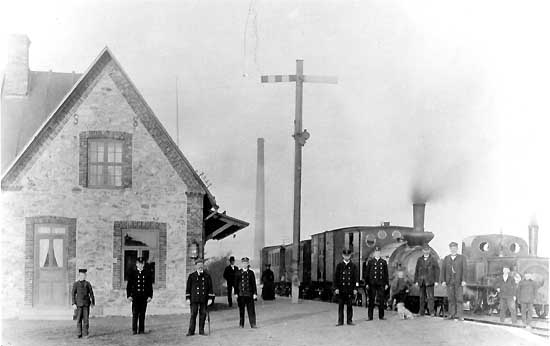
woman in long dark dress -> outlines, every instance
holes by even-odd
[[[261,281],[263,285],[262,292],[262,296],[263,300],[273,300],[275,299],[275,295],[274,274],[272,270],[271,272],[270,265],[271,264],[266,264],[266,268],[263,272],[262,274]]]

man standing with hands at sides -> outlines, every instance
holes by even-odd
[[[207,306],[213,302],[214,298],[212,281],[210,275],[204,271],[204,267],[203,260],[199,259],[195,261],[195,271],[190,274],[187,281],[186,292],[186,300],[189,305],[190,303],[191,314],[188,332],[185,336],[191,336],[195,334],[197,313],[199,313],[199,334],[205,336],[204,328],[207,312]]]
[[[451,320],[457,318],[461,321],[464,321],[463,314],[463,288],[466,284],[466,278],[467,264],[466,259],[463,255],[457,254],[458,250],[458,244],[455,242],[451,242],[449,246],[451,254],[446,256],[443,261],[441,270],[440,281],[442,282],[442,286],[446,288],[448,298],[449,314],[446,319]]]
[[[244,329],[244,321],[245,307],[246,307],[251,328],[256,328],[256,318],[254,300],[257,300],[257,291],[255,275],[253,271],[249,270],[249,258],[244,256],[241,260],[242,264],[242,268],[237,273],[235,279],[235,297],[236,295],[239,309],[239,326]]]
[[[226,280],[227,284],[227,292],[228,306],[232,308],[232,292],[235,287],[235,276],[239,269],[235,264],[235,259],[232,255],[229,259],[230,264],[226,267],[223,274],[223,278]]]
[[[373,312],[376,301],[376,296],[378,296],[379,304],[378,310],[379,320],[385,320],[384,313],[386,300],[385,293],[389,286],[389,277],[387,263],[384,259],[381,258],[381,249],[379,246],[375,246],[374,250],[373,257],[368,260],[363,276],[368,292],[368,319],[369,321],[373,319]]]
[[[337,264],[334,275],[333,283],[335,288],[334,292],[338,299],[338,322],[337,326],[342,326],[344,319],[344,305],[348,306],[346,312],[348,325],[354,325],[352,320],[353,314],[353,309],[352,307],[353,299],[357,293],[357,269],[354,263],[351,262],[352,251],[348,249],[344,249],[342,253],[343,261]]]
[[[414,280],[416,286],[419,286],[420,290],[419,292],[420,298],[420,305],[419,316],[425,316],[425,305],[426,297],[427,295],[428,311],[428,315],[433,315],[435,318],[434,301],[434,286],[437,286],[440,273],[439,265],[436,259],[431,254],[431,249],[426,243],[422,249],[423,255],[419,257],[416,264]]]
[[[516,324],[517,320],[516,301],[516,297],[517,285],[514,279],[513,275],[510,275],[510,265],[504,265],[502,270],[503,274],[496,279],[494,286],[499,293],[500,299],[500,322],[504,322],[507,310],[509,310],[511,315],[512,323]],[[524,313],[523,309],[521,313]]]
[[[152,300],[153,294],[152,278],[149,271],[144,270],[145,261],[142,257],[138,257],[136,261],[136,270],[132,271],[129,276],[126,290],[127,292],[127,298],[132,304],[132,328],[133,334],[145,334],[145,317],[147,305]]]
[[[72,305],[75,310],[76,308],[77,332],[77,337],[80,338],[83,336],[88,339],[89,323],[89,308],[95,306],[95,299],[91,284],[86,279],[87,269],[79,269],[79,280],[74,283],[72,291]]]

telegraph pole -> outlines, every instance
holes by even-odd
[[[299,284],[300,286],[298,267],[299,267],[300,249],[301,185],[302,155],[302,149],[310,135],[306,130],[302,130],[303,82],[320,83],[324,83],[337,84],[337,77],[315,76],[305,76],[303,73],[303,60],[296,60],[296,75],[279,75],[261,76],[261,83],[296,82],[295,115],[295,121],[294,119],[295,128],[293,136],[295,141],[295,156],[294,179],[294,201],[293,224],[292,265],[291,263],[292,275],[292,303],[298,303],[299,297]]]

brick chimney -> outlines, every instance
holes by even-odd
[[[3,96],[27,96],[29,89],[29,78],[30,74],[29,67],[29,51],[30,41],[27,35],[19,34],[14,34],[9,37],[8,52],[8,59],[5,71],[3,90],[2,89]]]

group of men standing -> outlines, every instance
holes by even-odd
[[[459,244],[452,241],[449,245],[450,254],[445,257],[440,270],[438,262],[432,254],[430,248],[427,244],[422,247],[422,256],[418,258],[415,268],[414,283],[419,289],[420,301],[420,308],[419,315],[425,315],[427,302],[428,314],[435,316],[434,299],[434,288],[440,282],[447,290],[449,305],[449,313],[446,319],[456,319],[463,320],[463,309],[462,305],[467,265],[465,257],[457,253]],[[387,292],[389,288],[389,277],[387,261],[381,257],[381,250],[380,246],[375,246],[372,257],[363,264],[363,276],[368,298],[368,321],[373,319],[375,305],[378,305],[378,318],[383,321]],[[352,251],[344,248],[342,255],[342,262],[337,264],[333,278],[334,292],[338,301],[338,321],[337,326],[343,325],[344,319],[344,304],[347,308],[347,325],[353,325],[353,301],[358,292],[358,271],[356,265],[351,261]]]
[[[185,298],[190,307],[190,321],[187,336],[195,335],[197,315],[199,319],[199,335],[205,335],[205,324],[208,313],[208,308],[214,301],[212,278],[204,269],[204,261],[198,258],[195,262],[195,270],[188,275]],[[228,282],[228,304],[232,306],[232,293],[233,289],[239,308],[239,327],[244,327],[245,307],[248,314],[250,326],[256,329],[256,318],[254,302],[257,298],[257,290],[254,272],[249,267],[249,261],[247,257],[242,258],[242,269],[238,269],[234,264],[234,257],[231,257],[230,265],[225,269],[224,277]],[[145,334],[145,317],[147,306],[153,298],[153,277],[151,271],[145,268],[145,260],[140,256],[136,261],[136,266],[128,275],[128,280],[126,290],[127,299],[132,305],[132,334]],[[90,308],[96,304],[92,286],[86,279],[87,269],[79,269],[79,279],[73,284],[72,295],[73,308],[75,309],[74,318],[77,322],[77,334],[78,338],[89,336],[89,316]]]
[[[463,289],[465,285],[467,265],[466,258],[458,253],[458,244],[452,241],[449,245],[450,253],[442,260],[441,269],[428,244],[422,247],[422,254],[415,263],[414,284],[419,288],[420,304],[419,316],[425,315],[427,302],[428,315],[436,316],[434,304],[434,289],[440,282],[447,292],[449,308],[447,319],[463,320]],[[228,306],[232,307],[232,299],[234,294],[239,308],[239,326],[244,329],[245,309],[248,315],[251,328],[256,328],[255,300],[257,299],[257,291],[255,275],[249,265],[249,258],[243,256],[241,270],[235,264],[235,258],[231,256],[229,265],[225,268],[223,276],[227,283],[227,292]],[[512,322],[516,324],[516,299],[521,303],[522,315],[525,324],[530,325],[530,312],[538,289],[543,283],[534,281],[531,273],[526,273],[524,279],[518,284],[510,272],[510,266],[504,265],[502,276],[498,277],[494,285],[500,295],[500,317],[502,322],[508,309],[511,313]],[[205,335],[205,321],[208,314],[208,306],[214,302],[212,278],[204,269],[204,262],[199,258],[195,263],[195,271],[188,275],[186,290],[186,300],[190,307],[191,313],[187,337],[195,334],[197,315],[199,318],[199,335]],[[127,298],[132,304],[132,334],[145,334],[145,316],[147,305],[153,299],[153,278],[150,271],[144,269],[145,261],[141,257],[136,260],[136,269],[129,273],[126,290]],[[363,265],[363,276],[368,298],[368,320],[373,320],[374,305],[378,305],[378,319],[384,320],[386,293],[389,287],[388,263],[381,256],[381,248],[376,246],[371,257]],[[358,291],[358,271],[356,265],[351,261],[352,251],[345,248],[342,253],[342,261],[336,265],[333,281],[334,291],[338,301],[338,326],[344,325],[344,306],[346,306],[347,325],[353,325],[353,303]],[[91,284],[86,279],[86,269],[79,269],[79,280],[74,283],[72,291],[72,298],[77,324],[77,334],[79,338],[88,336],[90,308],[96,304]],[[274,276],[268,265],[262,276],[265,291],[261,294],[265,300],[274,299]]]
[[[507,313],[509,311],[513,325],[517,323],[517,317],[516,304],[519,303],[521,310],[521,314],[523,323],[527,328],[531,328],[532,312],[533,304],[537,297],[537,291],[544,283],[544,281],[534,281],[534,273],[530,272],[525,272],[521,281],[511,273],[509,265],[503,265],[502,273],[494,282],[493,286],[498,292],[500,299],[500,321],[503,323]]]
[[[242,267],[240,270],[235,264],[235,259],[232,255],[229,260],[230,264],[224,270],[223,276],[227,283],[227,296],[229,308],[232,306],[232,299],[233,295],[236,297],[239,310],[239,327],[244,328],[245,307],[248,315],[251,328],[256,328],[256,320],[255,305],[254,303],[257,298],[257,289],[255,275],[251,269],[250,271],[249,258],[244,256],[241,260]]]

